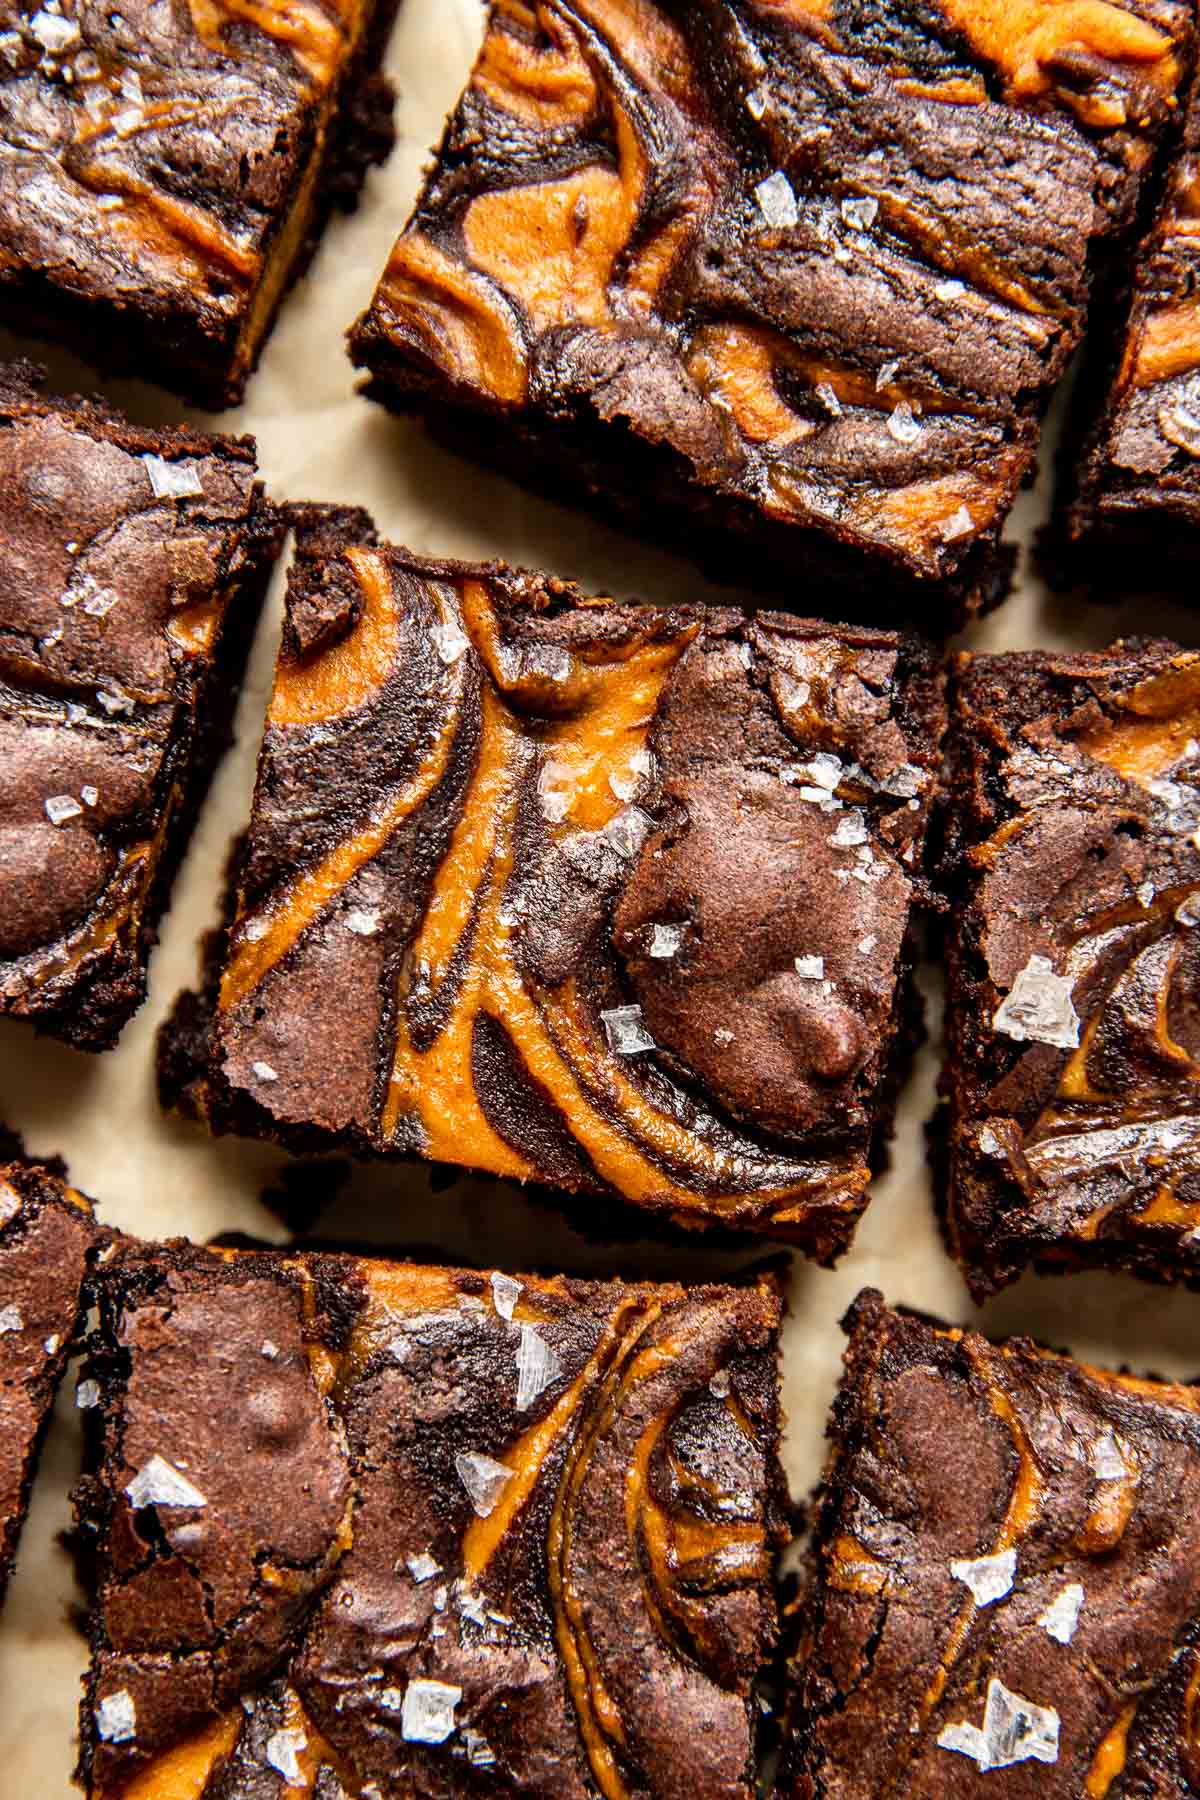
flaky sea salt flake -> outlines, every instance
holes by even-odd
[[[353,934],[363,937],[373,937],[379,930],[380,918],[378,913],[371,910],[356,908],[347,913],[344,920],[345,928]]]
[[[0,1335],[16,1333],[22,1330],[24,1326],[24,1319],[18,1307],[14,1304],[8,1304],[0,1308]]]
[[[965,1722],[947,1725],[938,1738],[939,1747],[970,1756],[984,1772],[1032,1760],[1052,1765],[1058,1761],[1060,1716],[1053,1708],[1040,1706],[1011,1691],[994,1676],[989,1684],[982,1731]]]
[[[103,1740],[110,1743],[128,1742],[134,1738],[136,1731],[136,1708],[133,1698],[127,1690],[122,1689],[102,1699],[96,1707],[95,1718],[97,1734]]]
[[[449,668],[457,663],[470,647],[470,641],[455,620],[439,621],[430,634],[440,660]]]
[[[1080,1021],[1073,1004],[1071,980],[1055,974],[1050,960],[1035,953],[1017,976],[1012,988],[994,1014],[994,1028],[1017,1041],[1033,1041],[1064,1049],[1079,1047]]]
[[[47,817],[54,826],[58,827],[82,815],[84,809],[81,803],[71,795],[60,795],[47,798],[44,803],[44,809]]]
[[[854,230],[866,231],[874,224],[879,212],[878,201],[872,196],[842,198],[840,211],[843,222]]]
[[[858,808],[851,808],[840,818],[832,835],[831,842],[834,847],[843,848],[855,847],[864,844],[868,841],[868,833],[863,813]]]
[[[207,1499],[191,1482],[159,1454],[155,1452],[124,1489],[132,1507],[139,1508],[155,1505],[200,1509],[208,1505]]]
[[[522,1291],[522,1283],[505,1273],[497,1271],[491,1275],[491,1285],[493,1300],[497,1313],[507,1321],[512,1321],[515,1307]]]
[[[942,543],[954,543],[971,534],[975,528],[975,521],[965,504],[959,506],[957,510],[946,519],[939,533]]]
[[[618,1056],[631,1056],[654,1050],[656,1046],[655,1041],[646,1030],[642,1022],[642,1008],[636,1004],[601,1011],[601,1017],[609,1047]]]
[[[26,28],[47,53],[58,56],[79,40],[80,34],[77,23],[73,20],[65,19],[45,7],[30,18]]]
[[[462,1699],[463,1691],[460,1687],[434,1680],[420,1680],[410,1681],[404,1696],[400,1733],[406,1741],[435,1744],[444,1742],[456,1730],[455,1709]]]
[[[759,209],[768,226],[774,229],[783,229],[795,226],[800,218],[795,195],[785,174],[781,170],[777,170],[757,185],[755,195]]]
[[[255,1061],[252,1065],[252,1072],[259,1083],[270,1084],[279,1080],[278,1073],[273,1066],[263,1061]]]
[[[900,400],[887,419],[886,428],[895,441],[906,446],[913,445],[921,435],[923,429],[914,414],[911,404],[905,400]]]
[[[542,1393],[558,1379],[562,1372],[561,1361],[550,1345],[530,1326],[523,1324],[516,1356],[516,1365],[518,1378],[516,1409],[522,1412],[527,1410]]]
[[[812,981],[820,981],[824,979],[825,971],[824,957],[818,955],[797,956],[794,960],[794,965],[796,972],[802,979]]]
[[[168,461],[154,454],[146,454],[141,457],[155,498],[182,498],[202,495],[203,487],[198,472],[193,466]]]
[[[513,1471],[481,1452],[469,1451],[455,1454],[455,1469],[470,1499],[476,1515],[485,1518],[491,1515],[500,1496],[512,1476]]]
[[[991,1605],[1011,1592],[1014,1582],[1017,1564],[1017,1552],[1010,1549],[978,1559],[951,1561],[951,1574],[969,1588],[977,1605],[981,1607]]]
[[[81,1410],[89,1410],[94,1408],[99,1404],[101,1395],[98,1381],[89,1378],[79,1382],[76,1389],[75,1400],[76,1407]]]
[[[303,1769],[298,1760],[299,1755],[306,1750],[308,1741],[305,1733],[301,1729],[279,1729],[268,1738],[265,1748],[265,1759],[291,1786],[304,1787],[308,1786]]]
[[[815,395],[833,419],[840,418],[843,413],[843,408],[839,397],[834,387],[828,382],[818,383],[815,389]]]
[[[1078,1583],[1067,1584],[1038,1617],[1037,1622],[1053,1639],[1064,1645],[1070,1645],[1075,1634],[1085,1598],[1084,1587]]]
[[[685,927],[678,924],[655,923],[652,928],[649,950],[650,957],[654,959],[667,960],[675,957],[683,946],[686,934]]]
[[[936,285],[933,290],[935,298],[943,302],[950,302],[960,297],[965,291],[965,285],[961,280],[950,279]]]
[[[423,1552],[406,1557],[406,1564],[415,1581],[420,1584],[432,1579],[441,1572],[441,1567],[429,1553]]]

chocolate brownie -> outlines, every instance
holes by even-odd
[[[144,997],[146,963],[174,871],[216,759],[225,747],[245,656],[280,535],[279,522],[256,481],[253,440],[205,437],[185,430],[145,431],[96,404],[40,399],[28,368],[0,370],[0,886],[0,1013],[22,1016],[87,1049],[107,1048]]]
[[[126,1249],[99,1275],[100,1322],[91,1346],[91,1467],[77,1496],[81,1527],[98,1545],[91,1670],[83,1712],[83,1770],[91,1795],[182,1793],[199,1800],[279,1800],[298,1788],[319,1800],[514,1794],[569,1797],[699,1793],[721,1800],[752,1800],[758,1708],[752,1687],[776,1637],[773,1567],[782,1532],[777,1353],[780,1301],[773,1284],[691,1288],[478,1274],[317,1254],[217,1254],[178,1245]]]
[[[84,0],[0,0],[0,317],[17,328],[63,339],[94,361],[148,377],[211,409],[238,402],[288,286],[302,271],[333,201],[352,207],[368,163],[381,160],[391,145],[391,91],[376,72],[396,0],[181,0],[121,0],[120,7]]]
[[[51,1171],[30,1163],[0,1164],[0,1600],[10,1577],[44,1431],[80,1320],[81,1295],[88,1259],[101,1242],[88,1202]]]
[[[991,0],[545,0],[492,0],[483,50],[419,200],[351,342],[377,399],[422,414],[464,448],[567,498],[588,499],[660,537],[665,532],[731,578],[793,589],[799,567],[832,616],[909,616],[936,633],[1003,593],[1009,566],[998,535],[1021,482],[1033,471],[1040,415],[1082,335],[1095,257],[1130,225],[1143,176],[1175,107],[1192,41],[1194,8],[1181,2],[998,6]]]
[[[813,1531],[810,1593],[800,1610],[801,1648],[794,1668],[792,1735],[778,1789],[780,1800],[944,1800],[1142,1796],[1181,1800],[1200,1791],[1200,1742],[1195,1731],[1200,1669],[1200,1391],[1096,1370],[1022,1340],[1001,1344],[888,1310],[877,1293],[866,1292],[851,1309],[845,1375],[830,1429],[833,1449]]]
[[[925,646],[896,635],[688,605],[654,607],[592,598],[546,576],[420,558],[367,537],[362,521],[339,515],[302,532],[249,832],[239,860],[235,914],[212,973],[209,1009],[187,999],[164,1036],[163,1089],[222,1128],[277,1138],[289,1146],[420,1156],[581,1193],[617,1195],[683,1225],[721,1224],[771,1232],[827,1260],[844,1248],[865,1199],[869,1155],[890,1126],[892,1069],[906,1044],[914,901],[923,895],[923,848],[943,722],[941,668]]]
[[[1063,517],[1052,541],[1060,572],[1110,587],[1194,589],[1200,553],[1200,217],[1200,75],[1192,85],[1182,142],[1173,160],[1164,198],[1136,254],[1127,305],[1123,307],[1107,374],[1084,390],[1090,398],[1098,388],[1103,401],[1082,450],[1070,439],[1064,469]]]
[[[952,688],[950,829],[944,873],[952,923],[948,943],[947,1222],[950,1242],[978,1298],[1004,1284],[1031,1261],[1046,1270],[1120,1266],[1163,1279],[1200,1276],[1200,1037],[1197,1008],[1200,978],[1200,655],[1161,641],[1123,642],[1100,654],[1025,654],[960,658]]]

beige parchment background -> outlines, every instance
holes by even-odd
[[[365,303],[416,191],[422,165],[468,70],[480,33],[480,0],[403,0],[388,62],[399,89],[397,148],[386,168],[372,175],[361,212],[333,224],[309,277],[290,299],[243,408],[219,420],[222,428],[256,433],[264,476],[277,497],[365,503],[387,535],[424,552],[503,556],[577,578],[588,590],[654,598],[729,598],[686,565],[475,470],[357,396],[341,334]],[[157,1112],[152,1081],[153,1033],[177,990],[194,976],[196,938],[214,920],[225,848],[247,811],[278,628],[278,578],[242,697],[238,746],[223,766],[203,815],[151,968],[150,998],[114,1053],[94,1059],[0,1023],[0,1111],[39,1153],[63,1152],[77,1184],[96,1197],[103,1218],[136,1233],[204,1238],[229,1228],[282,1237],[257,1197],[285,1160],[265,1147],[213,1140]],[[940,1245],[932,1215],[922,1127],[932,1111],[937,1061],[937,970],[926,970],[932,1036],[906,1092],[893,1157],[853,1248],[835,1273],[795,1264],[784,1351],[789,1473],[798,1496],[816,1480],[842,1341],[836,1322],[860,1286],[999,1334],[1025,1331],[1094,1359],[1182,1377],[1200,1373],[1200,1299],[1115,1277],[1028,1278],[977,1313]],[[83,1640],[69,1615],[77,1600],[69,1564],[55,1539],[68,1522],[67,1491],[78,1467],[74,1380],[67,1380],[47,1447],[15,1578],[0,1624],[0,1800],[69,1800]],[[551,1210],[531,1207],[517,1191],[474,1179],[435,1195],[423,1170],[364,1169],[319,1222],[323,1234],[488,1265],[694,1277],[731,1264],[709,1252],[623,1244],[617,1251],[587,1243]],[[1016,595],[966,641],[981,647],[1100,646],[1119,633],[1161,628],[1190,644],[1200,643],[1200,621],[1133,602],[1114,610],[1066,604],[1043,593],[1024,559]],[[172,400],[131,382],[100,383],[84,365],[41,351],[60,389],[103,389],[137,419],[184,417]],[[1025,545],[1048,505],[1046,481],[1020,502],[1010,533]],[[796,610],[822,611],[799,579]],[[0,336],[0,354],[35,348]]]

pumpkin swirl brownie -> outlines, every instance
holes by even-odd
[[[1160,1279],[1200,1278],[1200,1038],[1196,1020],[1200,957],[1200,656],[1165,642],[1124,642],[1100,654],[1022,654],[960,658],[954,681],[948,752],[951,767],[945,884],[951,922],[948,947],[949,1058],[944,1080],[949,1155],[945,1203],[949,1242],[978,1298],[1005,1284],[1030,1262],[1047,1271],[1119,1266]]]
[[[39,398],[32,369],[0,367],[0,883],[0,1014],[20,1016],[88,1050],[108,1048],[144,997],[147,960],[174,873],[215,763],[225,747],[248,646],[282,533],[257,479],[253,440],[209,437],[181,429],[144,431],[97,404]]]
[[[1165,194],[1147,234],[1138,247],[1126,305],[1122,310],[1106,380],[1085,385],[1084,395],[1093,402],[1090,433],[1082,447],[1069,443],[1060,524],[1066,541],[1057,545],[1062,571],[1110,588],[1194,588],[1200,545],[1200,217],[1200,75],[1191,88],[1182,143],[1173,159]],[[1094,413],[1095,392],[1102,394],[1102,411]]]
[[[1182,1800],[1200,1790],[1200,1741],[1195,1730],[1200,1671],[1200,1389],[1111,1375],[1020,1340],[999,1344],[890,1310],[869,1290],[851,1308],[845,1375],[830,1427],[832,1453],[815,1516],[808,1591],[798,1608],[790,1738],[777,1800],[956,1800],[1076,1800],[1139,1795]]]
[[[17,328],[64,340],[104,367],[132,371],[212,409],[237,404],[288,286],[302,273],[332,204],[352,206],[367,167],[391,147],[391,89],[376,73],[396,0],[120,0],[3,0],[0,4],[0,319]]]
[[[1176,0],[999,5],[987,0],[544,0],[492,0],[483,49],[413,214],[351,339],[376,398],[422,415],[463,448],[565,498],[592,502],[746,581],[790,589],[801,566],[837,617],[906,615],[936,634],[1002,595],[1010,569],[999,531],[1035,460],[1040,416],[1083,334],[1094,264],[1129,226],[1156,148],[1177,107],[1190,56],[1195,8]]]
[[[468,1273],[335,1256],[207,1252],[179,1245],[125,1248],[98,1276],[99,1325],[91,1344],[90,1469],[77,1496],[81,1524],[97,1546],[91,1670],[83,1710],[83,1770],[92,1800],[311,1796],[316,1800],[524,1793],[578,1800],[702,1792],[716,1800],[752,1800],[759,1707],[752,1687],[775,1642],[774,1561],[784,1533],[777,1353],[781,1302],[773,1284],[689,1288]]]
[[[293,1147],[420,1156],[580,1193],[617,1196],[683,1225],[719,1224],[774,1233],[827,1260],[844,1248],[865,1201],[869,1161],[889,1130],[895,1068],[910,1039],[914,901],[924,896],[923,851],[943,721],[941,667],[925,645],[890,634],[688,605],[657,607],[589,598],[553,578],[488,566],[429,561],[375,541],[361,517],[332,514],[302,527],[251,822],[237,866],[233,921],[215,946],[207,999],[185,998],[163,1036],[162,1091],[220,1129],[274,1137]]]
[[[82,1292],[86,1270],[104,1235],[93,1222],[90,1203],[51,1170],[26,1161],[0,1163],[0,1599],[11,1575],[41,1443],[72,1344],[82,1323]]]

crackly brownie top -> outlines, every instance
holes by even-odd
[[[590,601],[562,583],[492,567],[427,563],[376,543],[324,539],[301,558],[294,580],[218,1013],[215,1071],[267,1129],[311,1124],[389,1148],[580,1189],[602,1183],[643,1204],[804,1230],[807,1207],[831,1221],[862,1198],[864,1152],[884,1067],[940,732],[940,679],[926,650],[887,633],[841,631],[775,616]]]
[[[628,424],[685,457],[697,479],[748,499],[769,515],[888,549],[918,575],[948,575],[980,535],[996,530],[1032,455],[1034,400],[1061,372],[1081,333],[1089,239],[1127,218],[1152,146],[1176,102],[1192,20],[1185,5],[942,0],[919,9],[873,0],[549,0],[494,0],[483,50],[413,219],[396,246],[358,340],[358,354],[386,377],[401,364],[494,409],[541,405]]]
[[[771,1572],[780,1532],[775,1347],[780,1309],[774,1290],[658,1287],[489,1276],[327,1257],[219,1256],[182,1249],[129,1253],[102,1281],[102,1323],[88,1376],[104,1439],[100,1471],[81,1496],[102,1537],[88,1746],[94,1794],[115,1800],[134,1775],[148,1796],[187,1766],[199,1800],[279,1800],[296,1786],[318,1798],[525,1792],[579,1799],[677,1796],[690,1785],[720,1800],[748,1800],[752,1788],[756,1678],[775,1632]]]
[[[159,836],[181,776],[178,750],[197,684],[210,666],[230,590],[245,557],[244,534],[258,504],[252,442],[209,438],[184,431],[148,433],[90,405],[40,401],[20,370],[0,374],[0,873],[5,901],[0,917],[0,998],[18,999],[70,970],[117,920],[137,906],[152,874]]]
[[[797,1672],[794,1759],[783,1793],[827,1800],[966,1800],[1138,1795],[1184,1800],[1200,1783],[1196,1707],[1200,1681],[1200,1391],[1108,1374],[1019,1342],[1003,1345],[892,1313],[870,1292],[852,1310],[846,1380],[834,1415],[834,1456],[818,1518],[814,1592],[806,1629],[811,1651]]]
[[[88,1203],[53,1174],[24,1164],[0,1165],[0,1593],[4,1584],[23,1512],[31,1457],[42,1422],[50,1407],[75,1329],[88,1251],[96,1239]]]
[[[1196,1000],[1200,989],[1200,655],[1158,642],[1115,646],[1105,654],[984,656],[963,660],[950,739],[961,805],[958,879],[967,883],[957,1024],[964,1053],[955,1060],[962,1138],[968,1151],[1022,1183],[1038,1211],[1030,1226],[1053,1238],[1129,1229],[1189,1244],[1200,1225],[1200,1035]]]
[[[0,281],[33,271],[78,297],[115,294],[156,314],[165,309],[197,315],[207,333],[231,341],[247,323],[273,248],[280,216],[323,133],[322,113],[369,10],[362,0],[125,0],[118,7],[95,0],[0,0]],[[273,290],[258,311],[269,313]]]
[[[1200,500],[1200,213],[1200,80],[1197,76],[1190,93],[1183,141],[1173,161],[1165,196],[1151,230],[1139,248],[1132,306],[1109,412],[1103,420],[1085,480],[1085,495],[1114,516],[1149,500],[1172,511],[1191,514]]]

